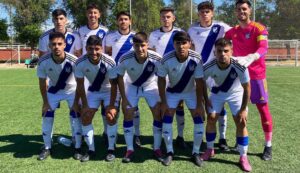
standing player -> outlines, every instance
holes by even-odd
[[[129,13],[124,11],[122,11],[118,13],[116,17],[117,19],[118,30],[110,33],[106,36],[105,41],[105,53],[109,54],[114,59],[116,63],[118,63],[121,56],[128,51],[133,49],[132,46],[132,39],[135,33],[135,32],[131,31],[131,17]],[[140,137],[139,139],[140,133],[140,126],[139,128],[140,122],[140,116],[138,108],[137,107],[137,112],[136,110],[134,118],[135,138],[135,142],[136,146],[140,147],[141,146]],[[127,75],[125,75],[126,79]]]
[[[82,45],[82,50],[83,48],[82,54],[85,55],[86,53],[86,43],[88,38],[92,35],[96,35],[103,40],[106,35],[109,29],[99,23],[99,20],[101,16],[101,11],[98,5],[94,3],[90,3],[92,4],[88,4],[86,11],[87,23],[87,25],[81,26],[78,30],[80,37],[80,38]]]
[[[47,158],[51,153],[52,134],[53,128],[54,117],[54,113],[60,101],[66,100],[70,109],[71,122],[73,129],[73,134],[75,134],[75,148],[74,159],[80,159],[81,133],[80,134],[81,128],[80,120],[76,112],[71,109],[74,103],[75,92],[76,88],[76,83],[73,72],[74,70],[75,62],[77,58],[74,56],[65,52],[64,50],[66,46],[64,33],[56,32],[52,32],[49,36],[49,46],[51,50],[51,53],[45,54],[39,59],[37,71],[37,75],[39,78],[39,86],[43,101],[42,112],[43,119],[42,126],[42,131],[44,143],[44,148],[38,156],[38,160],[43,160]],[[47,77],[49,80],[49,85],[47,85]]]
[[[151,110],[153,117],[153,131],[154,141],[153,148],[155,157],[160,161],[163,161],[162,156],[160,148],[162,138],[161,133],[162,124],[160,114],[160,108],[159,101],[160,101],[157,84],[157,77],[155,74],[159,65],[161,58],[157,53],[146,49],[148,49],[148,40],[147,36],[144,32],[140,32],[135,34],[133,38],[133,43],[134,51],[130,51],[122,56],[119,62],[118,67],[118,82],[119,88],[122,98],[122,105],[124,116],[124,120],[123,124],[124,130],[124,134],[127,146],[127,151],[125,156],[122,161],[126,163],[130,162],[133,156],[134,149],[133,146],[133,133],[134,129],[133,125],[134,113],[137,108],[138,104],[140,98],[145,98]],[[125,73],[129,74],[127,78],[123,79]]]
[[[66,25],[68,21],[66,12],[62,9],[55,9],[52,13],[52,21],[54,25],[54,28],[47,31],[43,34],[41,36],[39,39],[39,43],[38,48],[40,57],[45,54],[50,52],[51,51],[48,45],[49,45],[49,35],[53,32],[59,32],[65,35],[66,44],[65,51],[78,57],[79,56],[81,55],[81,44],[79,36],[77,32],[71,30],[66,28]]]
[[[89,3],[86,9],[87,25],[81,26],[78,30],[79,33],[82,46],[82,51],[84,56],[87,53],[86,46],[88,38],[92,35],[96,35],[103,40],[106,35],[108,31],[108,29],[104,26],[99,23],[99,20],[101,16],[101,10],[98,5],[94,3]],[[107,130],[107,125],[105,111],[104,106],[102,106],[101,111],[104,128],[103,137],[105,141],[105,144],[107,144],[107,133],[106,128]],[[103,41],[102,46],[104,49],[104,43]],[[87,81],[86,82],[87,87],[89,85]]]
[[[268,33],[266,27],[258,23],[251,21],[250,17],[252,8],[250,1],[246,0],[238,0],[235,5],[236,14],[239,24],[227,32],[225,37],[232,40],[233,46],[233,56],[246,56],[244,57],[237,57],[238,62],[242,65],[248,67],[249,72],[250,76],[251,90],[251,102],[255,104],[259,112],[261,117],[261,121],[265,137],[265,147],[263,153],[262,160],[272,160],[272,118],[271,114],[269,110],[268,101],[268,95],[267,88],[266,73],[265,54],[267,53],[268,43],[267,37]]]
[[[160,19],[161,27],[158,29],[150,33],[149,40],[149,48],[153,49],[155,51],[160,55],[163,56],[169,52],[174,50],[173,41],[174,34],[178,32],[178,31],[182,31],[182,29],[176,27],[172,24],[175,22],[176,18],[175,19],[174,9],[169,7],[165,7],[160,10]],[[177,129],[178,135],[176,139],[176,144],[182,148],[186,148],[186,144],[185,144],[183,136],[184,124],[184,111],[183,102],[180,102],[179,106],[178,106],[176,111]]]
[[[114,70],[115,66],[114,60],[110,57],[102,53],[102,39],[95,35],[93,35],[88,38],[86,46],[87,54],[80,58],[76,63],[75,75],[77,83],[77,91],[78,95],[81,100],[82,104],[82,129],[85,140],[88,146],[89,150],[81,159],[82,162],[88,161],[95,156],[94,135],[92,120],[102,101],[107,111],[106,114],[106,119],[108,123],[107,128],[108,140],[109,144],[108,149],[108,154],[106,158],[107,161],[112,161],[115,157],[113,153],[117,133],[116,112],[117,112],[115,107],[118,106],[118,102],[115,106],[117,92],[117,75]],[[86,93],[84,85],[84,77],[88,80],[90,84]]]
[[[189,49],[191,45],[191,41],[189,36],[187,33],[180,31],[175,34],[173,41],[175,51],[172,51],[166,55],[164,57],[159,68],[158,75],[159,76],[158,81],[159,92],[161,99],[161,112],[163,115],[163,122],[162,131],[167,151],[167,157],[163,160],[163,164],[167,166],[171,164],[173,157],[173,146],[172,142],[173,138],[172,131],[172,123],[174,114],[177,106],[182,99],[185,102],[190,111],[194,121],[194,138],[193,151],[192,151],[194,163],[198,166],[202,166],[202,161],[199,155],[199,152],[202,140],[203,130],[204,109],[203,102],[203,92],[205,84],[202,79],[203,75],[202,62],[199,54]],[[167,90],[166,87],[166,79],[167,75],[169,80]]]
[[[222,22],[216,21],[213,20],[214,12],[214,7],[212,3],[208,1],[203,1],[198,6],[198,10],[199,22],[196,23],[189,28],[188,32],[191,37],[196,52],[201,53],[202,60],[204,65],[211,61],[215,58],[213,53],[214,49],[214,44],[217,39],[223,37],[226,31],[230,29],[228,25]],[[219,134],[220,132],[219,146],[221,150],[229,150],[226,140],[227,117],[225,109],[224,108],[219,117]],[[211,79],[207,79],[206,83],[210,89],[211,86]]]
[[[204,160],[208,160],[214,156],[214,141],[216,137],[216,122],[223,108],[225,103],[227,102],[233,115],[236,126],[236,136],[238,145],[238,149],[240,153],[240,162],[241,166],[244,171],[251,171],[251,167],[248,160],[247,156],[248,142],[248,132],[246,127],[247,121],[247,107],[248,101],[250,97],[250,80],[248,71],[245,67],[238,64],[236,60],[232,59],[232,45],[230,41],[223,38],[221,38],[216,41],[215,46],[215,53],[216,59],[213,60],[205,65],[204,66],[204,78],[207,79],[211,77],[214,82],[211,89],[211,94],[209,99],[211,104],[209,107],[209,112],[206,129],[207,151],[200,157]]]

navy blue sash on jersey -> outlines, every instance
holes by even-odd
[[[130,34],[127,39],[122,46],[119,51],[115,58],[115,62],[118,64],[119,59],[123,54],[127,52],[132,48],[132,44],[131,42],[133,35],[134,34]]]
[[[216,87],[212,87],[212,88],[211,92],[215,94],[217,94],[219,91],[226,92],[230,89],[233,84],[235,79],[236,79],[238,75],[234,68],[231,68],[230,73],[229,71],[228,75],[224,81],[220,86]]]
[[[173,50],[174,50],[173,41],[173,39],[174,35],[179,31],[173,31],[168,42],[165,50],[163,55],[164,55],[169,52]]]
[[[142,73],[136,81],[131,84],[138,87],[139,87],[145,82],[146,82],[153,72],[154,72],[155,68],[155,64],[153,62],[149,61],[146,65]]]
[[[89,87],[88,90],[92,92],[97,91],[99,91],[104,80],[106,75],[107,70],[105,65],[102,63],[101,62],[99,70],[96,77],[95,78],[93,82]]]
[[[211,52],[213,48],[215,42],[217,38],[220,31],[221,27],[220,25],[213,25],[211,28],[211,29],[206,40],[202,49],[201,55],[203,63],[204,65],[208,59]]]
[[[72,67],[71,63],[67,62],[66,63],[63,68],[60,74],[57,82],[55,86],[51,86],[48,90],[48,92],[53,94],[57,93],[60,89],[64,89],[65,88],[67,79],[68,79],[72,72]]]
[[[68,34],[66,38],[65,37],[66,45],[66,46],[64,50],[67,52],[70,52],[71,48],[75,41],[75,37],[72,35]]]
[[[196,68],[197,64],[195,61],[191,60],[188,63],[186,68],[181,78],[176,85],[175,84],[172,88],[168,87],[167,90],[168,92],[173,93],[181,93],[185,88],[192,76],[193,75]]]

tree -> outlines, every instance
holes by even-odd
[[[112,14],[108,16],[107,21],[107,27],[111,30],[116,30],[118,27],[116,23],[116,17],[118,13],[118,12],[122,11],[126,11],[128,12],[130,11],[129,6],[129,0],[111,0],[111,1],[110,5],[111,4],[109,8],[110,8],[110,13]]]
[[[3,41],[7,41],[9,38],[7,32],[8,25],[7,24],[5,19],[1,19],[0,22],[0,40]]]
[[[86,11],[88,4],[93,3],[97,4],[101,10],[101,17],[99,22],[105,25],[106,25],[107,21],[106,22],[107,14],[107,8],[108,10],[110,0],[63,0],[63,3],[67,10],[68,10],[69,14],[71,14],[73,18],[73,23],[75,28],[79,28],[80,26],[85,25],[87,24]]]
[[[273,13],[271,14],[270,19],[270,38],[275,39],[300,39],[300,24],[299,20],[300,16],[299,10],[300,4],[300,0],[284,0],[286,1],[278,0],[274,0],[275,2],[275,9]]]
[[[16,31],[16,40],[21,42],[22,43],[26,43],[30,45],[33,50],[35,47],[39,37],[41,34],[41,25],[45,20],[49,18],[49,14],[50,8],[54,2],[54,0],[26,0],[22,1],[14,0],[2,0],[2,3],[6,5],[7,6],[12,6],[14,9],[13,17],[12,19],[14,28]],[[29,32],[31,31],[28,29],[33,29],[33,31]],[[27,36],[29,33],[31,37]]]

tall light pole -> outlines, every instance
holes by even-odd
[[[256,19],[256,0],[253,0],[253,21],[257,20]]]
[[[190,1],[190,5],[191,11],[190,9],[191,13],[190,12],[191,18],[190,16],[191,19],[190,24],[192,24],[193,18],[192,14],[193,12],[193,0]]]
[[[132,11],[131,0],[129,0],[129,5],[130,15],[132,15]]]

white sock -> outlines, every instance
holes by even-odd
[[[184,121],[184,112],[180,110],[181,111],[176,111],[176,115],[177,127],[178,136],[183,137],[183,131],[185,126]]]
[[[166,146],[167,151],[168,153],[170,152],[174,153],[173,146],[173,138],[172,127],[172,123],[163,123],[162,130],[163,135]]]
[[[220,135],[220,139],[226,139],[226,135],[227,123],[227,115],[223,115],[225,116],[219,116],[218,120],[219,130]]]
[[[93,126],[91,123],[90,125],[84,126],[82,126],[82,130],[84,137],[86,143],[87,143],[89,150],[94,151],[95,151],[94,140],[94,131]]]
[[[52,134],[53,128],[54,118],[52,117],[43,117],[42,122],[42,131],[43,139],[45,147],[45,149],[51,149],[52,138]]]
[[[154,140],[153,149],[155,150],[160,149],[162,138],[162,123],[157,121],[154,121],[153,126],[153,134]]]
[[[123,125],[124,131],[124,135],[127,147],[127,150],[132,150],[132,151],[134,150],[133,145],[133,135],[134,137],[133,132],[134,132],[133,121],[124,121]]]
[[[238,144],[238,149],[241,157],[242,156],[246,156],[247,155],[248,145],[245,146]]]
[[[194,153],[199,154],[200,150],[200,147],[202,142],[203,134],[204,130],[203,123],[196,123],[198,124],[194,124],[194,136],[193,149],[192,153]]]
[[[115,149],[114,146],[116,142],[117,136],[117,124],[115,124],[111,126],[108,124],[107,127],[107,134],[109,146],[108,145],[108,150],[113,150]]]
[[[136,110],[134,113],[134,117],[133,122],[135,131],[134,135],[135,133],[135,136],[140,136],[140,114],[139,110]]]
[[[73,129],[72,134],[76,135],[74,136],[75,142],[75,148],[80,148],[82,143],[82,128],[81,119],[79,118],[72,118],[72,124],[71,122]]]

